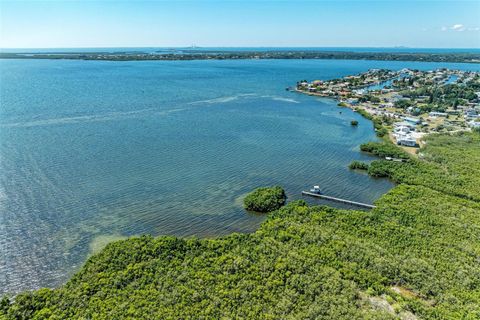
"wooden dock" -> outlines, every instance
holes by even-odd
[[[365,208],[370,209],[376,208],[376,206],[369,204],[362,203],[348,200],[329,196],[324,195],[305,191],[302,191],[302,195],[303,195],[320,198],[337,202]]]

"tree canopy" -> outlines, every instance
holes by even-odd
[[[265,213],[266,212],[270,212],[278,209],[285,204],[286,199],[286,195],[284,189],[278,186],[272,187],[266,187],[258,188],[253,191],[247,195],[244,199],[244,207],[246,210]]]

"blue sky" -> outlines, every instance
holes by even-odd
[[[374,1],[325,1],[321,0],[299,1],[280,1],[268,0],[246,1],[211,1],[205,0],[187,1],[9,1],[0,0],[0,48],[132,47],[153,46],[162,47],[195,45],[200,46],[285,46],[301,46],[314,47],[337,46],[372,47],[399,46],[453,48],[480,48],[480,1],[412,1],[396,1],[392,0]]]

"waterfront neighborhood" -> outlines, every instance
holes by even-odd
[[[370,119],[372,119],[378,136],[389,138],[398,145],[405,147],[419,147],[422,143],[422,137],[428,133],[443,132],[468,131],[480,129],[480,72],[453,70],[447,68],[427,71],[404,69],[396,71],[380,69],[372,69],[357,75],[350,75],[340,79],[307,81],[299,81],[296,86],[296,92],[323,97],[335,98],[339,100],[339,106],[348,107]]]

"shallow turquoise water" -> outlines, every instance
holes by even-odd
[[[244,212],[241,207],[241,196],[255,187],[276,184],[284,186],[290,199],[300,198],[300,191],[318,183],[327,194],[364,202],[372,202],[393,186],[388,180],[377,180],[349,171],[346,167],[354,159],[367,160],[371,158],[358,152],[359,143],[375,139],[371,123],[349,110],[336,108],[336,102],[287,92],[285,88],[302,79],[328,79],[380,67],[396,69],[407,67],[428,69],[446,66],[479,70],[478,65],[361,61],[307,60],[127,62],[17,60],[0,60],[1,75],[0,146],[0,293],[59,285],[81,266],[93,247],[105,240],[140,234],[208,237],[255,230],[265,217]],[[352,119],[359,120],[359,127],[349,126]]]

